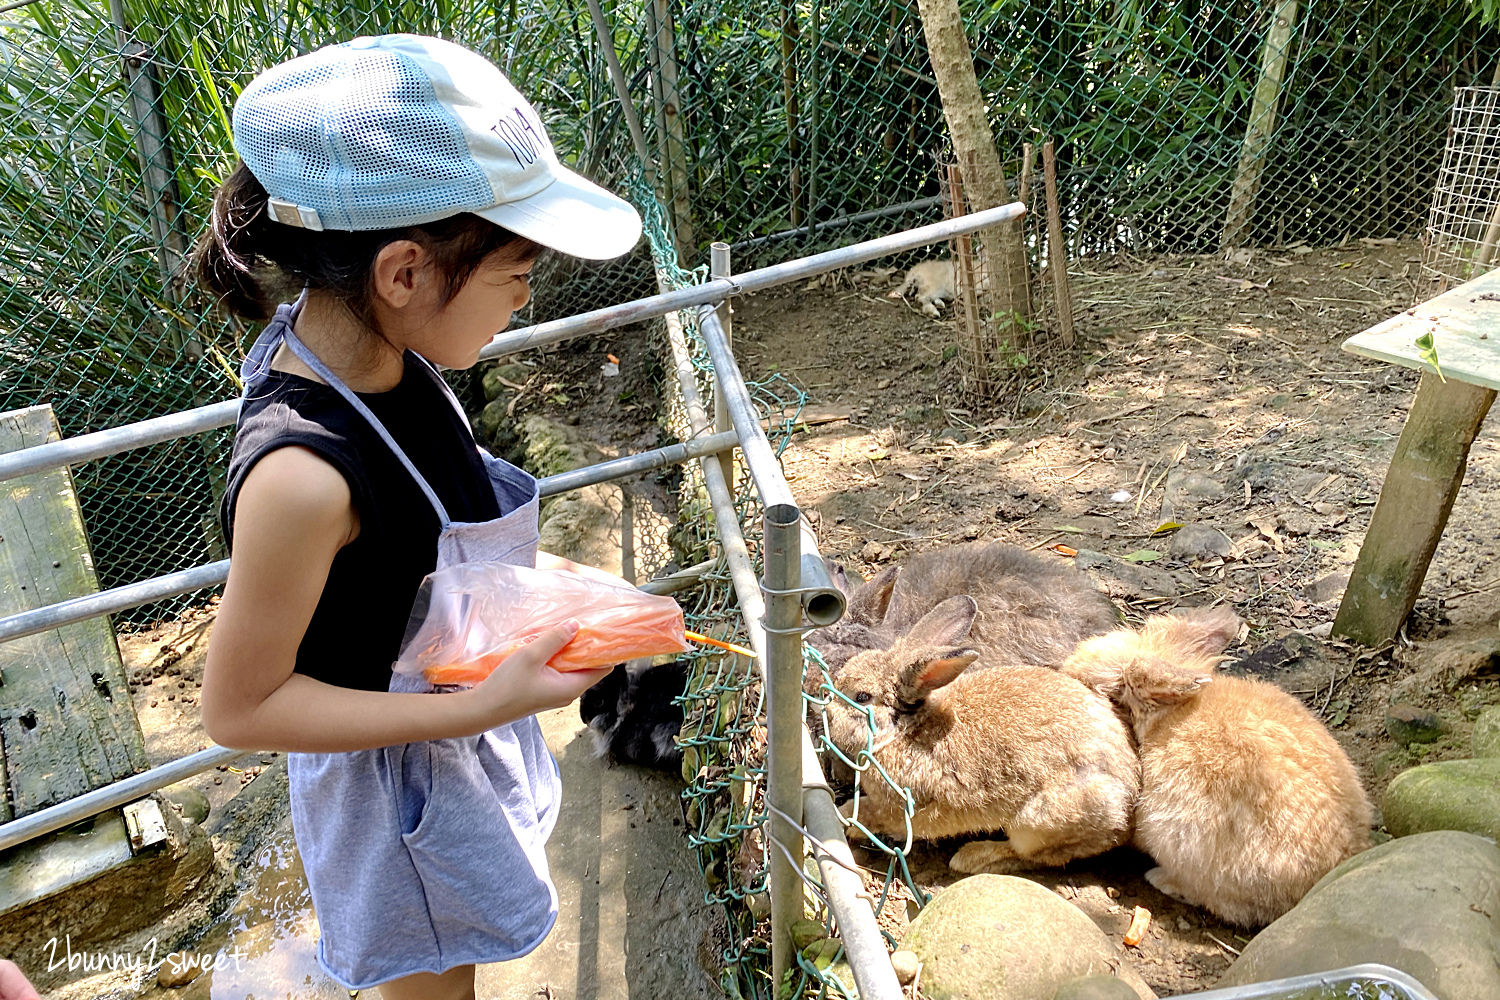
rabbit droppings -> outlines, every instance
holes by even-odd
[[[1315,716],[1296,698],[1267,682],[1216,675],[1213,670],[1240,627],[1237,616],[1223,608],[1187,616],[1155,616],[1137,630],[1122,629],[1084,642],[1061,669],[1118,702],[1128,713],[1134,726],[1142,768],[1142,788],[1135,816],[1135,844],[1157,862],[1145,876],[1159,890],[1241,926],[1262,926],[1287,912],[1328,870],[1369,845],[1371,807],[1350,759]]]
[[[849,601],[844,619],[834,625],[811,633],[807,642],[819,651],[833,676],[855,654],[866,649],[885,649],[944,600],[961,595],[973,596],[979,608],[972,641],[983,645],[987,655],[980,663],[1058,665],[1082,639],[1113,629],[1118,623],[1117,611],[1105,595],[1098,591],[1086,575],[1063,563],[1044,560],[1015,546],[996,542],[974,542],[928,550],[887,568],[870,580],[852,588],[843,568],[829,560],[830,573]]]
[[[992,654],[970,634],[980,610],[972,596],[960,595],[941,602],[887,650],[862,651],[843,667],[827,713],[831,741],[854,760],[866,749],[897,785],[909,788],[916,808],[911,820],[912,835],[924,839],[1005,830],[1008,839],[967,844],[950,863],[962,871],[994,871],[1063,863],[1102,852],[1128,841],[1140,770],[1128,732],[1107,699],[1054,669],[1024,665],[979,671],[965,669]],[[903,798],[871,768],[862,781],[857,818],[873,831],[904,834]]]

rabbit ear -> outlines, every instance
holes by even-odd
[[[872,579],[862,584],[848,595],[846,619],[853,622],[877,626],[883,622],[887,612],[891,594],[900,570],[899,565],[892,565],[883,570]]]
[[[908,666],[905,672],[907,676],[898,679],[897,692],[899,702],[910,710],[920,703],[933,691],[954,681],[979,655],[976,650],[967,648],[956,648],[943,651],[925,659],[919,660]]]
[[[978,605],[970,595],[959,595],[942,601],[911,627],[903,642],[955,646],[967,639],[978,612]]]
[[[1159,616],[1149,621],[1142,631],[1151,636],[1158,651],[1163,654],[1173,654],[1183,658],[1216,657],[1238,636],[1241,623],[1237,615],[1226,606],[1207,609],[1198,609],[1178,616]]]
[[[1177,704],[1195,694],[1213,679],[1211,671],[1184,668],[1176,664],[1157,658],[1140,658],[1127,664],[1121,677],[1122,685],[1138,704],[1163,707]]]

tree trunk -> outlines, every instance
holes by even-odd
[[[933,71],[936,78],[956,158],[960,166],[971,210],[978,211],[1009,203],[1012,198],[986,114],[957,0],[919,0],[918,5]],[[1023,341],[1032,314],[1021,220],[1013,220],[978,234],[979,253],[990,276],[990,294],[996,316],[996,329],[1002,343],[1017,344]]]

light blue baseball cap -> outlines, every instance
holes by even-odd
[[[265,70],[244,89],[232,112],[234,149],[270,196],[269,214],[279,223],[308,229],[359,231],[418,225],[468,211],[538,243],[573,256],[601,260],[618,256],[633,248],[641,232],[641,217],[631,205],[561,164],[537,114],[501,72],[484,57],[451,42],[419,35],[398,34],[356,39],[323,48]]]

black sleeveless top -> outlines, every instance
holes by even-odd
[[[243,481],[254,464],[272,450],[290,445],[306,446],[339,470],[348,483],[361,525],[357,539],[338,552],[296,658],[296,672],[342,687],[386,691],[419,582],[435,568],[439,518],[413,478],[369,425],[331,386],[273,369],[255,398],[244,403],[235,438],[221,517],[226,537],[232,538],[235,503]],[[358,394],[425,477],[454,521],[485,521],[501,514],[472,436],[439,384],[439,376],[409,352],[400,384],[387,392]]]

